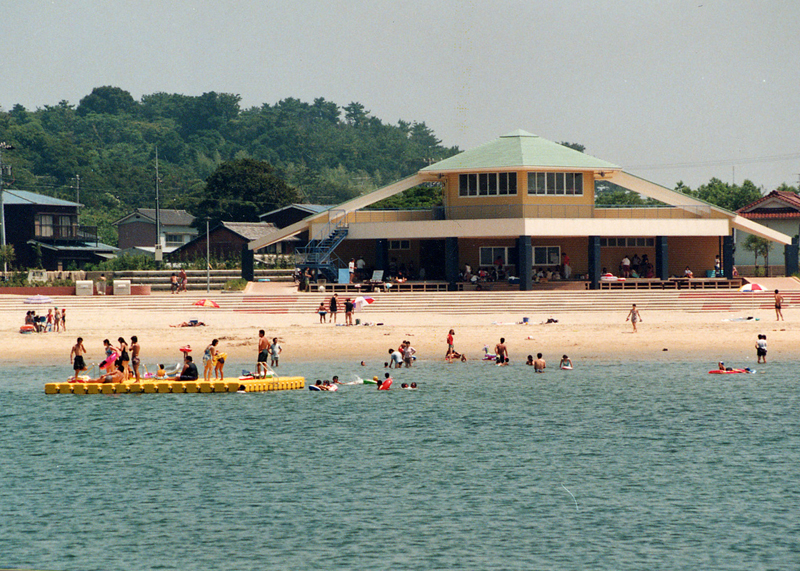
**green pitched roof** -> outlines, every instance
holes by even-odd
[[[619,170],[621,167],[521,130],[516,130],[489,142],[424,168],[419,172],[423,173],[493,168],[536,167],[554,168],[597,169]]]

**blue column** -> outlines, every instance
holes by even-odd
[[[734,245],[733,236],[729,235],[723,237],[723,272],[726,279],[733,279],[733,268],[735,264],[734,255]]]
[[[599,289],[599,284],[601,272],[600,258],[601,252],[599,236],[588,236],[588,271],[590,283],[590,289]]]
[[[457,290],[457,284],[459,277],[459,257],[458,238],[454,237],[445,238],[445,278],[448,283],[448,289],[452,291]]]
[[[517,273],[519,277],[519,287],[520,291],[527,291],[532,289],[532,273],[533,259],[532,240],[531,236],[523,236],[518,236],[517,243],[517,258],[516,262],[517,268]]]
[[[669,277],[668,246],[668,240],[666,236],[656,236],[655,241],[655,274],[658,279],[667,280]]]
[[[247,243],[242,245],[242,261],[241,268],[242,266],[241,274],[243,280],[250,281],[254,281],[254,251],[250,250]]]
[[[798,243],[798,237],[796,236],[792,238],[792,244],[788,245],[785,245],[784,249],[785,269],[785,276],[791,276],[799,271],[800,271],[798,260],[798,252],[799,248]]]

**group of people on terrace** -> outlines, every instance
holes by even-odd
[[[619,276],[626,278],[655,278],[655,273],[654,266],[649,260],[648,255],[644,254],[640,257],[635,252],[632,256],[625,255],[621,260],[619,266]]]

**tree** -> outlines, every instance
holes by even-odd
[[[136,108],[137,103],[129,92],[118,87],[108,86],[95,87],[90,94],[81,99],[76,110],[77,114],[81,116],[85,116],[90,113],[114,114],[127,113],[132,113]]]
[[[16,256],[14,246],[10,244],[4,246],[0,246],[0,264],[3,268],[4,275],[7,268],[16,260]]]
[[[561,145],[583,153],[584,152],[586,148],[584,145],[576,143],[564,142],[560,142],[559,144]]]
[[[268,163],[247,158],[224,161],[207,179],[204,191],[193,213],[197,217],[195,224],[199,227],[204,224],[208,217],[213,225],[223,221],[257,221],[260,214],[300,201],[300,196],[296,190],[275,174],[275,169]]]
[[[763,197],[760,191],[750,180],[745,180],[741,186],[726,183],[716,178],[712,178],[709,182],[693,190],[679,181],[675,190],[731,211],[735,211]]]
[[[768,239],[749,234],[743,245],[746,250],[754,253],[755,262],[756,268],[758,265],[758,257],[760,256],[764,258],[765,262],[765,275],[768,275],[769,271],[769,252],[771,247],[771,243]]]

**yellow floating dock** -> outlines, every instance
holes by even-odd
[[[242,386],[246,392],[259,392],[304,389],[305,385],[305,377],[280,377],[274,378],[239,380],[234,378],[212,381],[147,380],[139,383],[73,383],[65,382],[45,384],[45,394],[114,394],[163,393],[233,393],[238,392]]]

